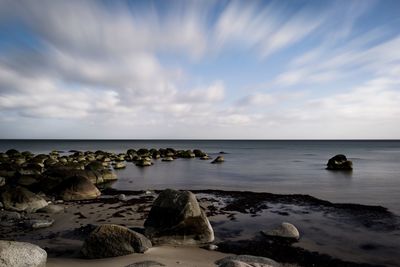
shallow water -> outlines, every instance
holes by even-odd
[[[63,151],[76,150],[102,150],[116,152],[124,152],[130,148],[161,148],[172,147],[178,149],[201,149],[215,157],[220,150],[229,153],[224,155],[226,162],[222,164],[211,164],[207,161],[195,159],[181,159],[171,162],[162,162],[158,159],[152,167],[144,168],[137,167],[130,163],[125,170],[117,171],[119,179],[113,186],[118,189],[136,190],[145,189],[162,189],[166,187],[180,189],[215,189],[260,191],[264,192],[309,194],[324,199],[336,202],[349,202],[384,206],[400,215],[400,141],[263,141],[175,140],[115,140],[111,141],[95,140],[88,141],[64,140],[0,140],[0,152],[14,147],[19,150],[29,150],[35,153],[49,152],[54,149]],[[340,153],[345,154],[353,161],[354,171],[349,173],[327,171],[324,166],[329,158]]]

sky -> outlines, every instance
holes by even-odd
[[[34,1],[0,0],[0,138],[109,139],[400,139],[400,0],[373,1],[365,0],[312,1],[294,0],[264,1],[110,1],[74,0],[70,1],[48,0]]]

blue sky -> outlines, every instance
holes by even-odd
[[[206,1],[56,1],[18,1],[0,0],[0,138],[163,138],[316,139],[400,138],[400,1],[394,1]]]

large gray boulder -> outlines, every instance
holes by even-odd
[[[0,240],[0,267],[46,267],[47,255],[46,251],[35,245],[28,243],[23,242],[5,241]]]
[[[48,205],[47,201],[40,196],[35,194],[27,189],[19,186],[15,187],[9,187],[1,194],[3,204],[5,209],[10,210],[22,212],[23,211],[30,213],[32,212],[36,212],[37,210],[47,206]]]
[[[203,210],[201,209],[195,196],[191,191],[179,191],[170,189],[166,189],[160,193],[158,197],[154,202],[147,219],[144,224],[146,236],[156,243],[181,244],[198,244],[210,242],[214,241],[214,232]]]
[[[134,253],[142,253],[152,247],[151,241],[144,236],[125,227],[111,224],[105,224],[96,228],[86,239],[81,250],[82,256],[89,259],[113,257],[126,255]]]
[[[282,265],[277,262],[271,259],[263,257],[260,257],[248,255],[238,255],[234,256],[229,256],[221,259],[215,262],[219,267],[279,267]]]
[[[85,177],[76,176],[68,179],[63,182],[58,188],[60,197],[64,200],[67,201],[81,200],[94,199],[100,196],[101,194],[97,188],[90,180]]]

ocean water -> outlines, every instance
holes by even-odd
[[[224,156],[226,161],[222,164],[215,164],[197,159],[178,159],[172,162],[164,162],[156,159],[153,166],[145,168],[136,167],[133,163],[128,163],[126,169],[117,171],[119,180],[113,184],[113,188],[128,190],[157,189],[171,188],[182,189],[216,189],[266,192],[288,194],[308,194],[323,199],[335,202],[368,204],[385,206],[395,213],[400,215],[400,141],[299,141],[197,140],[0,140],[0,152],[12,148],[22,151],[27,150],[36,153],[45,153],[54,149],[63,151],[76,150],[102,150],[114,152],[124,152],[130,148],[153,148],[200,149],[208,153],[212,157],[216,157],[220,151],[227,152]],[[354,170],[350,172],[337,172],[325,170],[327,159],[337,154],[344,154],[353,162]]]

